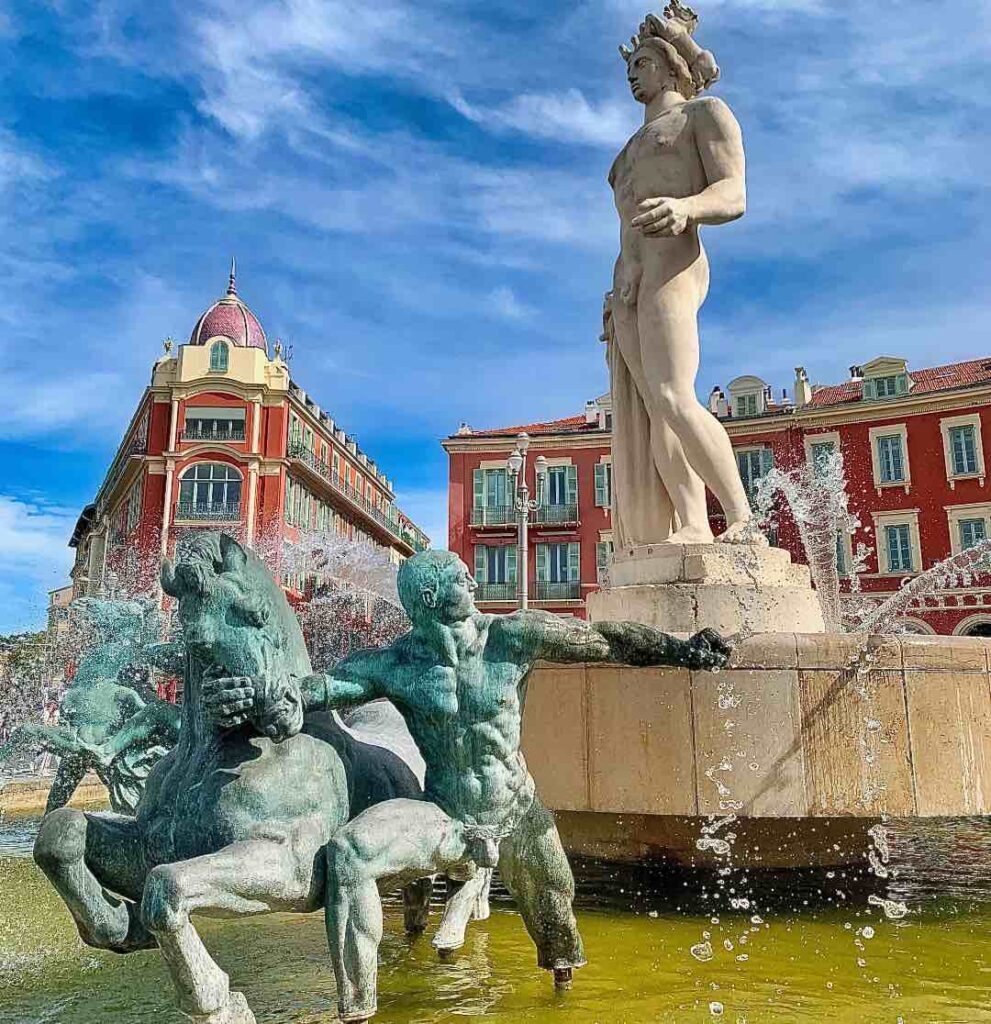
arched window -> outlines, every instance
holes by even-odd
[[[239,519],[240,513],[242,478],[236,469],[224,463],[197,463],[186,470],[181,477],[178,515],[181,519]]]
[[[210,353],[210,371],[228,371],[229,357],[228,346],[225,341],[217,341],[212,345]]]

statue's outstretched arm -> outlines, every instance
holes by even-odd
[[[0,763],[18,753],[25,753],[39,748],[61,756],[75,756],[83,753],[86,749],[72,730],[64,726],[49,726],[36,723],[28,723],[15,728],[9,739],[0,748]]]
[[[527,612],[516,617],[523,629],[526,648],[533,653],[533,658],[557,662],[602,662],[640,666],[676,666],[697,669],[719,668],[726,664],[732,649],[729,643],[713,630],[705,629],[685,641],[650,626],[631,622],[608,622],[588,623],[543,612]]]
[[[103,763],[108,764],[127,749],[138,744],[145,745],[154,737],[160,738],[165,745],[172,746],[177,739],[181,714],[179,707],[166,701],[158,701],[145,706],[126,721],[120,730],[93,751]]]

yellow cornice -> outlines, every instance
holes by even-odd
[[[567,433],[534,435],[530,439],[529,451],[566,447],[570,449],[598,449],[611,447],[611,431],[600,431],[593,434],[576,435]],[[464,435],[440,439],[440,444],[447,453],[480,451],[512,453],[516,446],[516,436]]]

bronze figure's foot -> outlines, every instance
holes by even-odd
[[[564,968],[555,968],[553,972],[555,989],[559,991],[566,991],[571,989],[573,985],[573,969],[569,966]]]

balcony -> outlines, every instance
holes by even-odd
[[[417,552],[424,550],[428,547],[428,541],[415,531],[388,516],[380,509],[366,499],[362,493],[350,485],[340,476],[333,473],[331,466],[316,457],[313,452],[301,444],[292,442],[287,450],[288,457],[301,463],[325,481],[337,492],[347,497],[350,502],[358,507],[371,519],[387,531],[391,535]]]
[[[476,602],[507,602],[516,603],[518,597],[517,584],[513,583],[479,583],[475,595]]]
[[[181,435],[181,441],[243,442],[246,440],[244,426],[226,431],[212,431],[193,428],[184,429]]]
[[[534,584],[532,599],[537,602],[565,602],[581,600],[581,582],[545,582],[539,581]]]
[[[176,519],[190,521],[239,521],[241,514],[241,502],[196,502],[179,502],[176,507]]]
[[[558,525],[578,523],[578,508],[576,504],[548,504],[539,506],[532,515],[531,522],[540,525]]]
[[[516,510],[511,506],[505,505],[487,506],[473,508],[471,512],[471,525],[477,527],[501,526],[512,525],[516,523]]]

